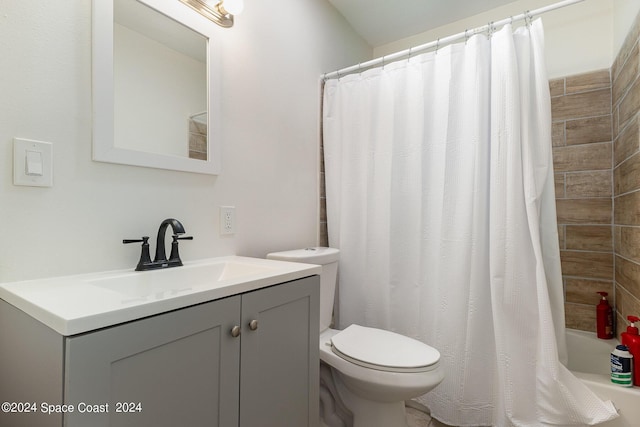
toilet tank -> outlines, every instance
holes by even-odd
[[[339,255],[339,250],[334,248],[320,247],[311,247],[309,248],[271,253],[267,255],[267,259],[322,265],[320,289],[320,333],[328,328],[331,324],[337,278],[337,274]]]

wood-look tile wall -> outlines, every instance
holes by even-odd
[[[611,84],[609,69],[557,79],[550,81],[553,126],[552,133],[557,215],[560,243],[560,253],[565,291],[566,325],[572,328],[595,331],[595,306],[598,302],[597,291],[607,291],[614,298],[613,212],[612,193],[612,143]]]
[[[190,117],[189,122],[189,136],[188,141],[189,151],[189,158],[204,160],[207,160],[207,124],[197,121]]]
[[[625,331],[626,319],[628,315],[640,316],[640,55],[639,51],[640,35],[640,14],[628,35],[611,69],[613,85],[612,90],[613,132],[614,139],[613,150],[614,249],[615,259],[615,292],[617,328],[618,335]]]
[[[329,246],[328,239],[327,215],[326,204],[326,192],[325,177],[324,156],[324,152],[321,140],[320,155],[320,207],[319,230],[319,245],[327,247]]]

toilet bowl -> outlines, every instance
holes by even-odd
[[[336,283],[339,251],[333,248],[309,248],[299,250],[271,253],[266,258],[277,260],[309,263],[322,265],[320,292],[320,360],[330,367],[337,395],[332,397],[341,402],[353,413],[353,427],[403,427],[407,426],[404,401],[425,394],[439,384],[444,379],[444,372],[439,362],[440,355],[437,350],[419,341],[393,332],[353,324],[343,330],[330,329]],[[325,418],[324,423],[332,425]]]
[[[420,342],[401,335],[382,330],[352,325],[342,331],[329,329],[322,332],[320,338],[320,359],[333,369],[336,386],[340,399],[353,414],[354,427],[367,426],[407,426],[404,401],[421,395],[431,390],[443,380],[445,374],[439,363],[439,353],[434,349]],[[340,345],[346,343],[353,344],[352,348],[341,349]],[[389,359],[384,364],[381,359]],[[389,357],[393,353],[397,358]],[[371,345],[360,345],[366,342]],[[417,353],[409,353],[410,349]]]

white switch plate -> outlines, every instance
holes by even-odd
[[[236,230],[235,221],[235,206],[220,206],[220,235],[227,235],[234,234]]]
[[[52,143],[16,138],[14,138],[14,175],[13,184],[19,186],[30,186],[53,187]],[[41,169],[42,175],[33,174],[27,175],[27,152],[30,151],[33,157],[33,153],[40,153],[40,157],[42,162]],[[36,172],[41,171],[36,167]]]

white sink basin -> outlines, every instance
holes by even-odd
[[[188,264],[184,266],[159,270],[126,272],[128,273],[87,281],[89,285],[115,292],[132,299],[147,298],[161,299],[218,285],[219,286],[232,280],[237,280],[254,276],[274,273],[278,270],[272,266],[259,265],[252,263],[226,259],[222,259],[208,264]]]
[[[137,272],[132,270],[107,272],[10,283],[0,283],[0,298],[65,336],[73,335],[169,311],[226,297],[301,278],[320,274],[322,268],[316,265],[234,256],[228,256],[185,263],[182,267]]]

